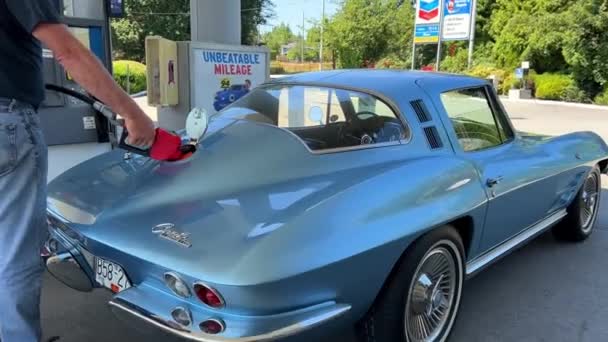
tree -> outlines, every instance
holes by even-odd
[[[404,59],[409,58],[410,54],[409,49],[412,37],[413,25],[407,23],[413,23],[413,10],[408,4],[398,5],[399,0],[343,0],[340,8],[327,27],[327,45],[335,52],[341,67],[360,67],[366,63],[378,61],[381,57],[394,53]]]
[[[242,30],[241,39],[243,45],[256,45],[259,40],[259,36],[258,25],[266,24],[268,19],[274,16],[274,4],[272,0],[241,0],[241,26]]]
[[[263,37],[263,41],[269,49],[271,53],[271,58],[274,60],[279,53],[282,45],[285,45],[294,41],[295,37],[289,26],[285,22],[274,27],[271,31],[266,33]]]
[[[575,3],[566,13],[563,21],[572,29],[565,32],[563,54],[570,67],[573,76],[579,85],[592,99],[608,85],[608,0],[582,0]]]
[[[304,53],[304,61],[310,62],[317,61],[319,56],[318,47],[310,46],[305,40]],[[302,41],[300,37],[295,43],[295,47],[289,50],[287,56],[289,60],[296,61],[301,61],[302,49]]]
[[[143,62],[145,59],[145,37],[152,35],[161,35],[167,39],[176,40],[190,40],[190,20],[189,16],[190,0],[174,0],[170,1],[158,0],[131,0],[125,2],[125,18],[111,20],[113,45],[115,57]]]
[[[145,36],[160,35],[170,40],[181,41],[190,40],[190,0],[130,0],[125,2],[125,18],[113,19],[111,23],[113,45],[115,58],[128,59],[143,62],[145,58]],[[241,0],[242,39],[244,44],[253,44],[257,42],[258,31],[257,26],[266,22],[267,19],[273,15],[273,0]]]

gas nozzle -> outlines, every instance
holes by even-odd
[[[187,125],[186,130],[190,138],[190,143],[186,144],[182,144],[182,139],[178,135],[157,127],[154,143],[150,146],[135,146],[130,144],[128,140],[129,135],[124,123],[117,119],[116,113],[109,107],[90,96],[71,89],[51,84],[46,84],[46,89],[59,92],[78,99],[90,105],[99,113],[106,117],[111,125],[118,127],[122,127],[122,133],[118,144],[119,148],[160,161],[175,161],[189,158],[196,151],[198,141],[206,132],[208,124],[208,117],[206,111],[201,109],[196,108],[192,110],[187,119]]]
[[[149,148],[142,148],[129,145],[126,140],[128,133],[124,131],[120,146],[122,148],[138,154],[148,156],[153,159],[157,160],[172,161],[187,159],[197,150],[199,141],[204,135],[208,128],[208,115],[205,109],[197,108],[193,108],[187,117],[186,122],[186,132],[189,139],[188,143],[183,144],[179,136],[159,128],[156,133],[154,144]]]

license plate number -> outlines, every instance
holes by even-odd
[[[131,285],[122,267],[112,262],[99,258],[95,258],[95,267],[96,281],[100,284],[109,289],[114,293],[118,293],[125,290],[130,288]]]

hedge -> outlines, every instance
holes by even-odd
[[[271,63],[270,70],[270,74],[273,75],[279,75],[284,74],[286,73],[284,68],[280,65],[272,65]]]
[[[137,93],[147,89],[146,72],[146,67],[144,64],[134,61],[121,60],[113,62],[113,66],[114,78],[119,85],[127,92],[127,68],[128,66],[129,82],[129,89],[131,94]]]
[[[536,91],[536,97],[540,99],[553,100],[561,100],[565,97],[566,89],[573,85],[573,80],[569,76],[565,75],[557,74],[546,73],[544,74],[536,75],[534,79]]]
[[[540,99],[564,101],[571,102],[591,102],[584,91],[579,88],[571,77],[567,75],[560,74],[544,73],[546,74],[535,75],[534,80],[536,92],[535,91],[536,98]]]
[[[486,79],[493,75],[499,79],[499,83],[497,91],[500,94],[504,94],[508,93],[509,89],[505,87],[505,82],[510,74],[508,71],[491,66],[485,65],[480,65],[474,67],[465,74],[475,77]]]
[[[608,105],[608,87],[606,87],[606,88],[602,93],[598,94],[594,101],[596,104],[603,105]]]
[[[382,58],[375,64],[375,68],[382,69],[410,69],[411,63],[402,59],[402,58],[394,54],[392,54]]]

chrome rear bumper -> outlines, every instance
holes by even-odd
[[[119,299],[114,299],[109,304],[114,314],[120,319],[132,325],[143,325],[149,327],[154,327],[169,335],[180,337],[190,341],[205,342],[254,342],[272,341],[296,335],[336,318],[346,313],[351,309],[350,305],[331,303],[327,303],[319,306],[307,313],[307,318],[303,319],[281,328],[257,334],[253,334],[249,336],[230,337],[219,335],[212,335],[201,332],[197,332],[181,327],[174,322],[168,321],[153,314],[138,306]]]

